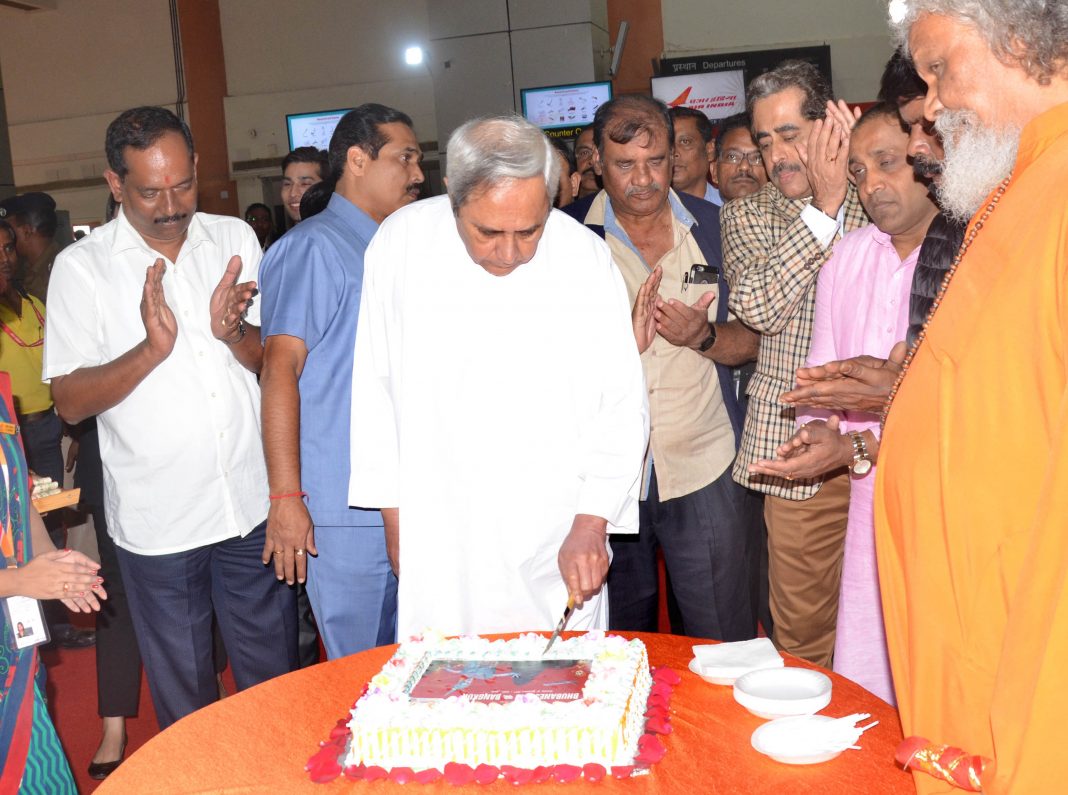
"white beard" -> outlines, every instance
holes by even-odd
[[[937,189],[939,204],[945,213],[956,220],[966,222],[978,211],[984,201],[1000,182],[1011,174],[1015,163],[1021,130],[1011,127],[999,130],[983,126],[975,114],[969,110],[944,111],[936,118],[935,127],[941,136],[945,151],[942,174]]]

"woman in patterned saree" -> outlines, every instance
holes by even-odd
[[[5,566],[0,568],[0,599],[4,604],[4,624],[0,652],[0,793],[76,793],[68,763],[46,709],[44,698],[44,675],[33,639],[45,639],[42,619],[26,621],[26,599],[60,599],[72,611],[83,612],[100,609],[98,598],[107,598],[97,574],[98,564],[75,550],[55,550],[41,519],[31,502],[28,473],[14,414],[8,373],[0,373],[0,530],[0,546]],[[11,276],[14,236],[9,226],[0,221],[0,292],[6,287]],[[16,629],[19,623],[24,623],[21,639]],[[30,610],[40,614],[40,610],[30,602]]]

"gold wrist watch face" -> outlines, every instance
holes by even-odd
[[[857,432],[851,432],[849,435],[852,441],[854,449],[854,457],[850,469],[853,474],[860,476],[866,475],[872,469],[872,462],[870,458],[862,435]]]

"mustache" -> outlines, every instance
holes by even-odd
[[[158,224],[173,223],[181,221],[188,217],[188,213],[178,213],[170,216],[156,217],[152,223]]]
[[[663,187],[659,182],[653,181],[644,187],[632,186],[628,187],[625,192],[625,196],[629,197],[637,193],[645,193],[650,191],[659,192],[663,191]]]
[[[772,176],[778,176],[784,172],[792,172],[799,173],[802,171],[800,164],[784,161],[775,165],[772,170]]]
[[[929,179],[941,174],[943,170],[943,162],[931,159],[922,155],[918,155],[913,158],[913,169],[915,176],[921,179]]]
[[[419,192],[421,189],[421,183],[413,182],[406,187],[406,192]]]

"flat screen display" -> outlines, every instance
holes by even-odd
[[[582,127],[592,123],[596,112],[599,106],[612,98],[612,89],[610,81],[522,89],[521,94],[523,116],[534,124],[546,130]]]
[[[335,109],[322,111],[294,114],[288,114],[286,117],[290,150],[303,146],[312,146],[322,150],[328,149],[330,140],[334,130],[340,120],[350,109]]]

